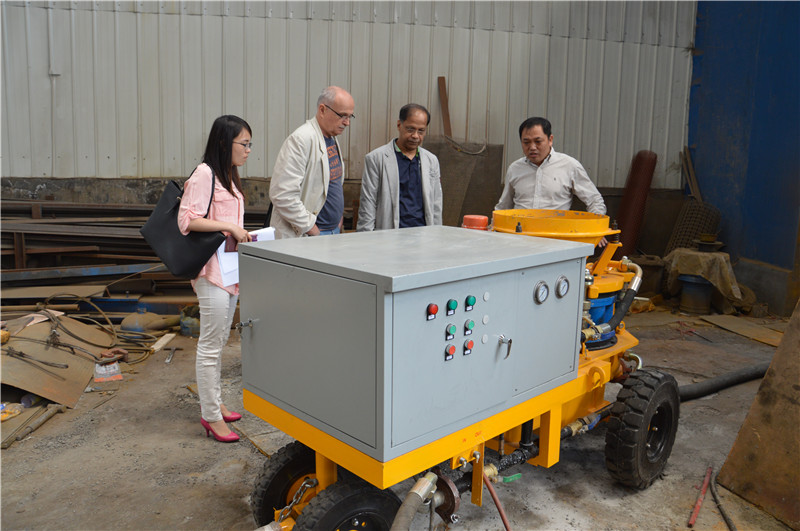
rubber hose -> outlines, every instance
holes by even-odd
[[[487,488],[497,508],[502,521],[506,531],[511,531],[511,527],[502,505],[489,479],[485,473],[483,473],[483,481]]]
[[[413,491],[409,491],[401,505],[393,521],[390,531],[407,531],[409,530],[414,517],[417,511],[424,501],[418,493]]]
[[[752,380],[762,378],[766,374],[771,362],[766,362],[737,370],[694,384],[687,385],[679,387],[679,391],[680,401],[683,402],[706,396],[721,390]]]
[[[613,331],[620,324],[627,313],[638,292],[638,289],[628,289],[621,303],[618,305],[614,314],[607,324]]]
[[[635,271],[635,276],[625,294],[622,301],[616,305],[615,312],[610,320],[606,323],[601,323],[598,327],[612,331],[620,324],[630,308],[636,296],[641,285],[641,280],[643,272],[639,265],[631,262],[627,266]],[[581,330],[580,339],[582,344],[586,342],[587,338],[584,330]]]
[[[728,527],[729,531],[738,531],[736,526],[724,508],[719,497],[716,487],[717,481],[717,476],[716,474],[710,483],[711,492],[719,510],[720,514]]]

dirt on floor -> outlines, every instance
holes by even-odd
[[[29,437],[2,451],[2,529],[84,530],[127,529],[256,529],[250,506],[250,494],[264,460],[291,439],[242,409],[240,347],[235,331],[224,353],[222,369],[224,403],[246,416],[234,426],[243,437],[239,443],[224,444],[207,437],[201,425],[198,399],[187,386],[194,382],[194,340],[178,336],[170,345],[181,347],[170,364],[165,363],[166,351],[158,352],[123,376],[124,380],[83,395],[76,408],[55,416]],[[673,452],[663,477],[646,490],[636,491],[614,484],[606,471],[603,454],[606,426],[602,423],[586,435],[563,442],[560,462],[547,470],[522,464],[503,473],[507,477],[522,473],[518,480],[495,485],[514,530],[555,529],[685,529],[708,466],[717,472],[725,461],[760,384],[755,380],[681,405],[680,423]],[[641,344],[633,350],[644,359],[645,367],[658,367],[674,375],[681,386],[770,359],[775,349],[689,317],[659,311],[631,316],[625,322]],[[740,529],[785,530],[786,526],[724,488],[719,489],[723,504]],[[460,522],[447,529],[492,530],[504,528],[486,492],[483,507],[472,506],[467,495],[461,498]],[[727,529],[709,491],[694,529]],[[428,515],[418,514],[412,529],[428,529]],[[401,498],[412,484],[408,481],[394,488]],[[447,527],[437,518],[438,530]]]

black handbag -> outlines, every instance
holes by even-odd
[[[177,181],[173,180],[166,185],[161,197],[147,221],[140,230],[142,236],[166,266],[171,274],[179,278],[192,279],[196,277],[225,239],[225,235],[221,231],[205,232],[192,231],[187,235],[183,235],[178,228],[178,215],[183,189]],[[212,192],[205,218],[207,218],[214,195],[215,176],[212,171]]]

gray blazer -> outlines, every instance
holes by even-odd
[[[393,139],[385,145],[375,149],[366,155],[362,180],[357,232],[399,228],[399,174]],[[421,165],[422,189],[426,225],[442,225],[442,196],[439,161],[432,152],[419,147]]]

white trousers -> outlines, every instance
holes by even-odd
[[[200,277],[195,284],[195,290],[198,298],[200,311],[200,334],[197,345],[196,360],[196,377],[202,418],[209,422],[223,420],[220,408],[222,403],[221,390],[221,360],[223,348],[230,336],[231,325],[239,295],[232,295],[223,289],[208,282],[205,277]]]

